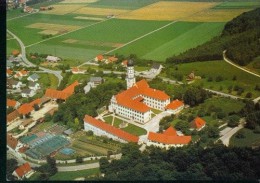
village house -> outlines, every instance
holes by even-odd
[[[179,99],[177,99],[173,101],[165,107],[166,110],[173,114],[177,114],[178,113],[183,109],[184,109],[184,104],[183,102],[178,100]]]
[[[29,89],[23,89],[21,92],[21,96],[24,97],[29,98],[27,97],[32,97],[36,94],[35,90]]]
[[[12,174],[13,175],[17,177],[19,181],[20,180],[21,180],[25,178],[28,178],[36,171],[32,170],[32,169],[29,163],[27,162],[23,164],[16,169]]]
[[[28,74],[29,72],[25,70],[23,70],[16,72],[16,74],[14,75],[14,79],[15,78],[21,79],[23,77],[28,76]]]
[[[206,123],[202,118],[198,117],[196,117],[191,123],[191,128],[192,130],[196,129],[198,131],[202,130],[206,125]]]
[[[92,88],[94,88],[99,85],[103,83],[103,79],[100,77],[91,77],[89,83]]]
[[[114,140],[117,141],[124,143],[131,142],[136,142],[136,144],[139,140],[139,137],[135,136],[124,131],[115,127],[105,123],[90,116],[86,115],[85,114],[84,123],[84,127],[85,131],[93,131],[94,134],[98,136],[105,136]]]
[[[6,69],[6,76],[8,77],[12,76],[13,72],[11,69]]]
[[[19,110],[16,110],[7,115],[7,125],[8,125],[15,121],[19,119],[20,115],[18,111]]]
[[[22,118],[24,118],[29,115],[30,115],[30,113],[34,110],[33,106],[29,105],[31,104],[26,103],[22,105],[18,108],[18,113],[24,117]]]
[[[7,59],[6,65],[7,69],[10,69],[14,67],[14,64],[8,60]]]
[[[7,108],[11,107],[15,109],[17,109],[20,105],[21,104],[17,101],[11,99],[7,99],[7,106],[6,104]]]
[[[36,91],[36,90],[40,89],[40,84],[39,83],[30,81],[28,84],[29,89]]]
[[[109,107],[108,107],[110,112],[113,112],[118,115],[135,121],[143,124],[147,122],[152,118],[151,114],[152,114],[151,108],[160,110],[164,111],[166,106],[170,103],[170,98],[165,92],[151,88],[149,87],[148,83],[144,79],[136,83],[135,80],[133,62],[132,60],[129,60],[127,64],[127,75],[126,79],[127,83],[127,90],[123,91],[116,95],[112,96]]]
[[[104,59],[103,55],[97,55],[94,60],[97,62],[102,62]]]
[[[190,143],[191,141],[191,136],[179,136],[176,131],[171,125],[169,128],[162,133],[149,132],[148,137],[147,147],[152,145],[155,146],[162,148],[166,148],[167,150],[171,147],[181,147]]]
[[[35,73],[31,75],[26,79],[29,81],[35,82],[39,80],[39,78],[40,78],[38,74]]]
[[[107,57],[109,58],[105,59],[105,63],[107,64],[116,62],[116,61],[119,59],[114,56],[111,57]]]
[[[150,68],[150,73],[155,74],[156,74],[156,75],[160,73],[162,69],[163,68],[161,64],[154,63],[152,66],[151,70]]]
[[[129,61],[125,60],[121,62],[121,66],[123,67],[127,67],[127,62]]]
[[[32,123],[35,121],[32,119],[26,119],[19,125],[19,129],[22,130],[24,129]]]
[[[20,89],[22,86],[23,85],[21,81],[17,81],[12,79],[8,79],[7,82],[7,88],[18,89]]]
[[[56,63],[62,60],[58,57],[52,56],[47,56],[46,59],[46,61],[54,63]]]
[[[83,74],[87,71],[86,70],[82,70],[77,67],[73,67],[71,70],[72,73],[75,74]]]

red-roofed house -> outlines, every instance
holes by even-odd
[[[107,59],[106,59],[105,63],[107,64],[116,62],[116,61],[119,59],[113,56],[111,57],[110,57]]]
[[[24,116],[24,118],[26,114],[27,115],[31,113],[34,109],[30,104],[26,103],[22,105],[18,108],[18,112],[19,114]]]
[[[145,123],[149,121],[151,118],[151,108],[157,109],[163,111],[165,108],[170,102],[170,98],[167,94],[162,91],[150,88],[146,80],[141,80],[128,89],[112,97],[112,98],[110,102],[109,109],[110,112],[114,112],[119,115],[133,120],[141,123]]]
[[[197,129],[195,130],[199,131],[205,127],[206,123],[202,118],[198,117],[196,117],[191,123],[191,128],[193,129]]]
[[[175,114],[180,112],[184,107],[184,103],[183,102],[178,100],[179,99],[177,99],[173,101],[164,108],[171,113]]]
[[[84,123],[84,129],[87,131],[93,131],[94,134],[98,136],[108,136],[106,137],[111,138],[114,140],[119,141],[123,143],[132,142],[136,142],[136,144],[139,140],[139,137],[135,136],[115,127],[105,123],[90,116],[86,115],[85,114]]]
[[[70,85],[61,91],[60,91],[53,89],[47,89],[45,93],[45,97],[48,97],[53,99],[56,100],[58,99],[65,100],[73,94],[74,92],[75,87],[79,84],[78,81],[76,81]]]
[[[13,73],[14,72],[10,69],[6,69],[6,73],[7,77],[10,77]]]
[[[97,55],[94,60],[97,62],[102,62],[104,59],[105,58],[101,55]]]
[[[190,143],[191,141],[191,136],[178,136],[176,130],[172,127],[170,127],[162,133],[159,133],[149,132],[147,146],[153,145],[159,147],[169,149],[167,148],[174,147],[181,147]]]
[[[123,60],[121,64],[123,67],[127,67],[127,62],[129,61],[125,60],[124,61]]]
[[[12,175],[16,176],[19,180],[23,179],[24,177],[29,178],[34,172],[31,168],[30,164],[28,162],[26,163],[25,163],[20,166],[14,171]]]
[[[22,71],[18,71],[14,76],[16,78],[20,79],[25,76],[29,76],[28,75],[29,72],[25,70],[20,70]]]
[[[75,74],[84,74],[85,72],[85,70],[81,70],[77,67],[73,67],[71,70],[72,73]]]
[[[7,125],[8,125],[12,122],[18,119],[19,119],[20,115],[18,111],[19,110],[16,110],[7,115]]]
[[[11,107],[15,109],[20,106],[20,103],[17,101],[9,99],[7,99],[7,106],[6,104],[7,108]]]

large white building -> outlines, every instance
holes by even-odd
[[[136,83],[134,75],[134,70],[133,61],[129,60],[127,64],[127,74],[126,78],[127,86],[127,90],[124,91],[114,96],[112,96],[109,107],[109,111],[121,116],[135,121],[143,124],[147,122],[152,118],[151,114],[152,114],[151,108],[156,109],[163,111],[168,104],[170,104],[170,98],[165,92],[151,88],[149,86],[146,80],[142,80]]]

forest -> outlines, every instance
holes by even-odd
[[[226,147],[221,144],[216,144],[211,147],[206,148],[202,148],[194,146],[190,146],[179,148],[172,148],[167,151],[163,149],[157,148],[152,146],[147,148],[142,153],[139,149],[139,146],[135,144],[126,144],[122,149],[122,158],[119,160],[112,160],[110,164],[107,158],[100,159],[100,172],[105,174],[102,180],[126,180],[130,181],[145,180],[209,180],[225,181],[236,180],[256,181],[260,176],[260,151],[256,149],[255,150],[247,148],[230,148]]]
[[[226,23],[221,35],[195,48],[190,49],[183,53],[177,56],[173,56],[166,59],[166,63],[184,63],[200,61],[221,60],[223,59],[223,51],[227,49],[226,53],[227,57],[239,65],[244,66],[248,64],[256,57],[260,55],[260,44],[259,40],[260,36],[260,8],[256,9],[242,14],[230,21]]]

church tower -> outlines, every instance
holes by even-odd
[[[136,81],[135,80],[134,69],[134,65],[133,60],[130,59],[127,63],[127,72],[126,76],[127,88],[128,89],[134,85]]]

